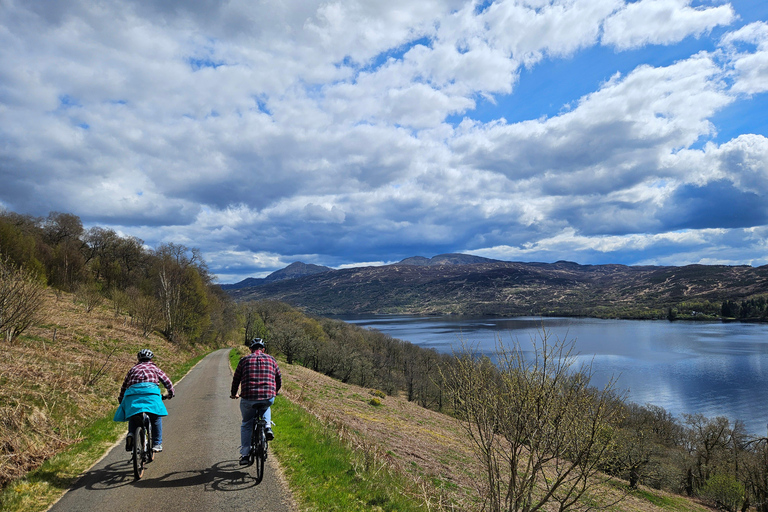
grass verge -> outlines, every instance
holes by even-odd
[[[302,511],[326,511],[341,512],[364,511],[422,511],[427,509],[415,491],[410,480],[348,445],[332,427],[322,422],[302,408],[280,394],[273,405],[273,417],[276,421],[276,440],[269,446],[279,460],[295,499],[299,502]],[[249,352],[243,347],[230,351],[230,364],[235,368],[241,356]]]
[[[281,464],[296,499],[305,511],[421,511],[427,509],[409,489],[409,485],[405,478],[347,446],[332,428],[322,423],[299,406],[279,395],[273,408],[275,418],[279,418],[278,436],[272,447]]]
[[[30,472],[26,476],[8,484],[0,495],[0,509],[4,512],[27,512],[44,511],[62,495],[77,479],[82,473],[90,468],[125,432],[125,424],[112,421],[114,409],[84,428],[80,435],[80,441],[70,446],[62,452],[47,460],[38,468]],[[201,354],[175,367],[170,377],[175,384],[180,379],[207,354]]]

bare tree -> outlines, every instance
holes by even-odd
[[[43,296],[43,286],[31,275],[23,270],[12,265],[7,258],[0,257],[0,333],[4,334],[6,339],[9,343],[13,342],[14,338],[23,333],[34,320],[42,304]]]
[[[89,283],[81,283],[77,288],[74,296],[75,300],[81,302],[85,308],[86,313],[90,313],[94,309],[102,304],[104,300],[104,298],[97,283],[93,282]]]
[[[162,309],[159,301],[153,297],[143,294],[137,288],[130,288],[127,292],[129,302],[128,303],[129,313],[136,322],[137,326],[142,330],[142,336],[147,337],[158,325],[162,319]]]
[[[533,351],[528,353],[516,342],[508,348],[498,341],[495,363],[487,357],[480,357],[466,349],[445,371],[446,384],[453,397],[455,410],[473,444],[484,471],[486,502],[492,512],[509,511],[532,512],[540,510],[589,510],[599,507],[594,503],[602,501],[604,506],[614,505],[617,499],[599,495],[602,489],[599,467],[606,463],[613,438],[613,426],[622,409],[623,399],[614,395],[612,381],[602,391],[590,386],[591,368],[574,371],[573,343],[559,341],[550,344],[548,332],[542,331],[538,340],[532,339]],[[591,500],[581,500],[588,494]]]

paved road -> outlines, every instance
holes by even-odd
[[[227,349],[215,352],[203,359],[176,387],[176,398],[165,402],[169,412],[163,423],[163,450],[147,468],[141,480],[135,481],[129,456],[122,441],[79,480],[50,510],[56,512],[121,511],[203,512],[217,510],[291,512],[288,490],[277,476],[275,457],[268,457],[264,480],[257,486],[252,476],[256,468],[241,468],[238,463],[239,429],[240,418],[239,401],[228,398],[231,376]]]

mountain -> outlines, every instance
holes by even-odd
[[[630,318],[662,318],[669,308],[688,308],[691,315],[719,316],[721,303],[726,300],[740,301],[768,294],[768,267],[709,265],[667,266],[582,265],[573,262],[539,263],[508,262],[488,259],[464,255],[442,255],[429,259],[414,256],[392,265],[335,270],[228,291],[236,301],[268,299],[279,300],[319,315],[377,313],[382,314],[462,314],[466,315],[545,316],[555,315]]]
[[[468,265],[482,263],[500,262],[500,260],[494,260],[476,256],[457,253],[448,253],[439,255],[429,258],[418,256],[407,258],[398,263],[404,265],[430,266],[449,265]]]
[[[293,279],[305,276],[312,275],[333,270],[329,267],[322,266],[300,262],[294,262],[284,268],[274,272],[265,278],[247,278],[235,284],[225,284],[220,287],[225,290],[235,290],[257,286],[268,283],[289,279]]]

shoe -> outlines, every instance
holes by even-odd
[[[265,434],[267,441],[271,441],[274,439],[274,435],[272,430],[270,429],[272,428],[266,428],[265,430]]]
[[[246,454],[246,456],[241,456],[239,460],[239,465],[244,466],[249,465],[250,463],[249,458]]]
[[[129,434],[126,438],[125,450],[128,452],[132,451],[133,447],[133,436]]]
[[[162,445],[158,444],[159,445],[154,445],[152,449],[153,452],[162,452],[163,450]]]

